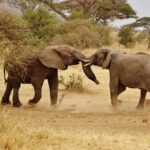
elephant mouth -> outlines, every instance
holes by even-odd
[[[91,56],[93,57],[89,57],[87,58],[89,61],[83,64],[85,65],[83,66],[87,67],[93,65],[97,64],[96,63],[96,61],[95,57]]]
[[[79,64],[79,60],[73,60],[73,65]]]
[[[83,65],[86,67],[91,66],[91,65],[95,65],[96,63],[96,61],[95,60],[91,60]]]

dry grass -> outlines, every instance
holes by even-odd
[[[0,106],[0,150],[50,150],[116,150],[150,150],[150,110],[148,106],[142,111],[136,111],[135,107],[138,101],[139,95],[139,91],[136,89],[127,89],[120,97],[122,103],[118,111],[111,110],[109,90],[108,83],[109,85],[109,75],[107,70],[103,70],[97,67],[91,67],[100,81],[100,85],[96,85],[86,78],[82,70],[81,65],[76,66],[72,66],[66,71],[60,71],[59,75],[67,77],[73,73],[80,75],[83,79],[83,84],[86,89],[85,93],[64,92],[60,86],[59,99],[62,98],[61,104],[54,110],[50,107],[49,96],[49,91],[47,83],[45,81],[43,88],[43,95],[42,99],[36,107],[32,107],[27,104],[28,99],[32,98],[33,94],[33,89],[31,85],[22,85],[20,92],[21,101],[24,105],[20,108],[14,108],[11,106]],[[0,97],[3,94],[5,87],[3,78],[2,69],[0,69]],[[112,48],[120,49],[117,45],[113,45]],[[94,52],[86,50],[87,55]],[[143,48],[136,48],[133,52]],[[132,51],[130,48],[125,51]],[[147,98],[150,97],[148,93]]]
[[[99,129],[98,132],[95,132],[94,129],[90,130],[82,129],[78,126],[79,127],[72,128],[72,126],[68,126],[68,130],[60,126],[60,128],[50,127],[50,123],[46,115],[45,119],[48,120],[43,123],[46,123],[41,125],[35,123],[39,123],[35,117],[35,121],[33,117],[35,114],[29,110],[31,112],[29,113],[22,110],[15,110],[5,108],[1,108],[0,123],[0,149],[15,150],[36,150],[34,149],[41,150],[51,150],[55,149],[62,150],[75,150],[79,149],[100,150],[98,149],[107,150],[118,150],[122,149],[126,150],[130,149],[135,150],[139,149],[148,150],[150,147],[149,143],[150,139],[149,133],[142,134],[141,132],[134,133],[125,131],[118,132],[113,129],[111,130]],[[21,117],[13,117],[11,114],[14,110],[17,115],[17,112]],[[41,116],[38,112],[39,116],[40,120]],[[55,114],[52,112],[53,116]]]

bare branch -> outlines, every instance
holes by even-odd
[[[52,1],[44,0],[40,0],[40,1],[49,6],[52,10],[53,11],[60,15],[62,17],[66,20],[68,20],[68,18],[65,13],[64,13],[60,10],[59,10],[53,5],[53,1],[51,0]]]

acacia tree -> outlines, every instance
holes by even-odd
[[[36,0],[6,0],[8,3],[14,7],[15,7],[21,10],[22,13],[25,14],[23,13],[27,10],[25,9],[31,8],[29,9],[34,9],[40,5],[40,3]]]
[[[26,0],[8,0],[17,6],[24,8],[29,7],[29,6],[33,8],[37,7],[37,5],[43,5],[43,4],[49,8],[52,11],[59,15],[66,20],[70,19],[70,15],[71,17],[74,12],[82,14],[83,18],[86,19],[91,19],[95,21],[96,22],[100,22],[104,24],[108,24],[108,20],[113,20],[117,18],[120,19],[128,18],[132,18],[136,17],[136,13],[135,12],[132,8],[127,2],[126,0],[67,0],[63,1],[59,0],[30,0],[32,1]]]
[[[127,2],[126,0],[75,0],[69,1],[71,0],[66,0],[60,3],[62,9],[67,10],[71,15],[74,11],[78,12],[82,12],[84,18],[87,19],[91,19],[97,22],[102,22],[100,23],[107,24],[108,22],[108,20],[113,20],[117,18],[120,19],[128,18],[132,18],[136,17],[136,13],[135,12],[132,8]]]
[[[143,27],[147,33],[148,36],[147,37],[148,44],[147,49],[150,49],[150,17],[145,17],[141,18],[137,20],[132,24],[129,25],[135,28],[139,27]]]
[[[60,1],[58,0],[5,0],[11,5],[12,5],[17,8],[21,10],[23,14],[25,13],[26,9],[30,8],[31,9],[33,10],[39,7],[40,6],[45,6],[45,7],[47,6],[50,10],[51,11],[52,11],[59,15],[66,20],[67,20],[67,16],[63,11],[60,6],[58,2]]]

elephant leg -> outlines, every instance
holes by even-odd
[[[19,82],[17,85],[16,83],[14,87],[13,88],[13,105],[14,107],[18,107],[22,105],[19,99],[19,89],[21,84]]]
[[[125,86],[121,84],[119,84],[118,91],[118,96],[124,91],[126,90],[126,86]]]
[[[2,98],[1,104],[4,105],[6,105],[11,103],[9,99],[12,89],[12,85],[9,79],[8,79],[6,87],[6,89]]]
[[[42,91],[41,93],[43,83],[44,81],[44,79],[38,80],[40,79],[34,79],[33,78],[32,83],[34,90],[35,94],[33,98],[34,99],[29,100],[29,102],[27,103],[31,104],[35,104],[39,102],[42,96]]]
[[[57,104],[58,90],[58,70],[54,70],[54,71],[53,75],[49,76],[48,79],[49,86],[50,90],[50,95],[51,103],[52,105]]]
[[[119,83],[118,90],[118,96],[124,91],[126,90],[126,86],[123,85]],[[117,99],[117,102],[122,103],[120,102],[122,101]]]
[[[115,107],[117,106],[118,90],[118,79],[117,78],[113,79],[110,78],[110,86],[109,84],[110,88],[111,102],[112,106]]]
[[[136,108],[139,109],[140,109],[144,108],[144,104],[147,91],[143,89],[141,89],[140,99],[138,104]]]
[[[117,99],[118,95],[117,94],[117,90],[116,92],[114,91],[110,91],[111,97],[111,102],[112,106],[116,107],[117,105]]]

